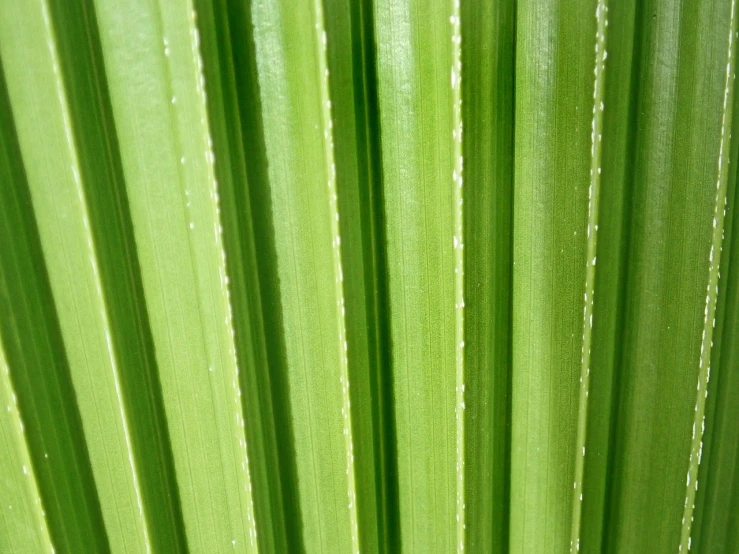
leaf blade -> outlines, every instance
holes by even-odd
[[[388,268],[388,293],[391,306],[390,331],[394,380],[401,542],[404,550],[447,551],[457,547],[457,431],[455,413],[458,408],[456,353],[461,344],[456,342],[455,290],[455,190],[453,176],[456,161],[453,156],[454,107],[451,80],[454,60],[451,23],[452,5],[437,4],[431,9],[422,2],[379,2],[375,4],[375,27],[380,125],[382,129],[382,160]]]
[[[344,319],[338,212],[336,208],[335,180],[322,7],[317,3],[302,2],[292,9],[281,3],[255,2],[252,7],[258,71],[262,105],[281,299],[282,303],[290,401],[303,527],[303,545],[306,550],[322,549],[337,550],[353,548],[358,538],[346,354],[347,348]],[[323,367],[322,373],[312,368]]]

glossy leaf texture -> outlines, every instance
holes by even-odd
[[[0,0],[0,552],[516,552],[734,552],[739,546],[737,319],[739,311],[739,221],[736,216],[739,113],[735,79],[739,25],[736,0],[503,0],[495,3],[466,0],[79,0]]]

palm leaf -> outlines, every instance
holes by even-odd
[[[733,552],[739,543],[736,408],[737,231],[735,70],[738,23],[735,0],[564,1],[288,0],[0,2],[0,550],[11,552],[676,552]]]

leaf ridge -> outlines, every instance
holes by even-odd
[[[234,417],[229,419],[229,430],[237,439],[236,454],[231,443],[231,455],[242,460],[236,464],[242,474],[243,491],[239,494],[239,501],[246,516],[246,533],[249,543],[249,550],[257,550],[257,534],[244,417],[241,402],[242,396],[238,362],[235,345],[235,333],[226,262],[220,206],[219,190],[214,168],[216,162],[208,119],[204,69],[200,46],[200,37],[195,10],[191,2],[187,3],[187,24],[189,32],[189,53],[193,74],[191,78],[195,85],[198,132],[205,146],[204,165],[207,194],[199,196],[189,190],[189,184],[183,168],[194,162],[187,159],[185,141],[177,121],[178,106],[169,44],[164,27],[165,8],[158,2],[159,25],[161,29],[168,90],[171,94],[172,131],[178,157],[177,172],[181,193],[189,228],[188,244],[193,263],[193,270],[201,286],[207,288],[208,301],[217,307],[211,318],[213,326],[220,329],[216,341],[210,341],[205,331],[209,328],[208,315],[203,308],[201,294],[196,296],[199,317],[201,321],[202,339],[206,346],[211,392],[215,387],[222,388],[228,400],[228,405],[234,407]],[[212,228],[202,231],[206,237],[211,234],[215,260],[211,259],[204,265],[196,262],[204,257],[196,243],[196,222],[203,220],[202,215],[210,215],[208,222],[212,221]],[[204,196],[208,213],[200,214],[197,204]],[[232,376],[230,391],[225,381]],[[214,403],[220,394],[212,392]],[[214,317],[220,313],[225,314],[225,319]],[[237,547],[237,541],[233,538],[231,546]],[[218,274],[216,280],[211,272]],[[223,372],[215,370],[223,368]]]
[[[683,514],[679,552],[690,550],[692,541],[691,530],[695,505],[695,497],[698,486],[698,474],[703,448],[703,436],[705,432],[705,414],[711,368],[711,352],[713,345],[713,331],[716,325],[716,307],[719,288],[719,273],[724,235],[724,223],[727,204],[728,170],[730,154],[731,125],[733,110],[735,71],[736,0],[732,0],[730,8],[729,32],[727,51],[727,59],[719,152],[717,167],[716,195],[714,205],[712,239],[709,257],[708,279],[706,295],[696,400],[692,430],[691,449],[686,480],[686,494]]]
[[[99,312],[100,323],[104,330],[106,351],[112,374],[118,410],[124,437],[128,464],[130,471],[138,512],[139,524],[146,551],[151,552],[151,542],[149,534],[148,523],[143,503],[137,465],[134,458],[128,415],[123,399],[118,362],[111,336],[111,324],[103,292],[98,253],[93,241],[91,221],[89,214],[88,203],[82,181],[79,156],[71,119],[69,101],[63,84],[60,56],[52,23],[48,0],[39,0],[46,36],[46,41],[53,68],[55,86],[65,133],[65,142],[71,162],[74,187],[78,200],[84,228],[86,246],[95,286],[95,299]]]
[[[462,77],[461,44],[461,19],[460,0],[452,0],[450,22],[452,27],[451,40],[452,49],[451,64],[451,82],[453,110],[452,126],[453,152],[453,165],[452,182],[454,189],[453,237],[454,263],[455,343],[455,409],[456,431],[456,552],[464,552],[466,535],[465,514],[465,394],[464,317],[465,313],[464,292],[464,237],[463,186],[463,163],[462,136],[463,130],[461,81]]]
[[[340,371],[342,391],[342,410],[344,427],[343,431],[346,451],[346,472],[348,484],[348,506],[350,517],[352,551],[359,553],[359,544],[358,521],[351,413],[351,402],[349,390],[348,357],[345,312],[345,297],[343,287],[343,271],[341,255],[341,244],[336,177],[336,167],[334,158],[333,127],[331,107],[327,53],[327,34],[325,28],[322,0],[314,0],[314,10],[316,39],[315,43],[318,48],[318,61],[320,76],[320,97],[322,106],[321,115],[324,137],[323,143],[326,169],[328,174],[327,185],[328,189],[333,266],[335,278],[335,295],[337,300],[338,318],[338,336],[342,349],[340,357]]]
[[[198,28],[196,24],[196,14],[191,5],[190,14],[190,22],[192,37],[191,48],[194,61],[195,75],[200,101],[199,105],[201,130],[203,136],[207,138],[208,150],[206,154],[208,181],[210,187],[211,209],[213,220],[213,238],[218,254],[218,268],[220,301],[226,314],[225,324],[229,338],[227,347],[229,360],[233,366],[235,373],[235,379],[233,383],[233,400],[236,407],[236,419],[241,428],[239,444],[243,458],[241,465],[248,505],[246,509],[250,545],[256,549],[257,532],[254,509],[248,451],[244,420],[240,399],[242,395],[239,374],[239,365],[235,345],[235,332],[226,261],[226,254],[223,240],[223,230],[219,200],[218,184],[214,170],[215,159],[211,134],[207,117],[207,104],[204,73]]]
[[[588,208],[586,264],[584,298],[579,402],[575,456],[575,479],[573,485],[572,520],[570,552],[574,553],[580,550],[580,533],[583,493],[583,477],[585,461],[591,350],[597,250],[598,216],[600,192],[603,119],[605,87],[605,63],[607,56],[606,45],[608,0],[598,0],[596,7],[596,26],[595,59],[593,94],[593,115],[591,125],[590,180],[588,191]]]
[[[0,342],[0,420],[0,436],[4,445],[2,466],[9,470],[11,460],[20,463],[20,467],[12,468],[23,476],[14,478],[5,472],[1,491],[8,494],[11,481],[16,485],[25,483],[25,494],[31,502],[25,507],[32,517],[25,520],[29,536],[32,530],[37,531],[35,539],[39,540],[45,551],[55,553],[55,548],[50,535],[40,494],[35,470],[32,464],[21,414],[18,408],[17,399],[10,377],[9,368],[3,346]],[[5,534],[0,544],[14,549],[13,542],[7,543],[13,535],[19,535],[18,531],[11,533],[8,524],[5,505],[0,507]],[[7,509],[11,511],[18,500],[23,501],[19,496],[9,495],[3,499],[10,502]],[[16,510],[24,506],[15,506]],[[18,494],[18,487],[14,492]],[[26,544],[30,546],[31,540]]]

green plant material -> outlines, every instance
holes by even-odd
[[[466,549],[473,552],[501,552],[507,550],[510,459],[510,382],[511,370],[510,347],[512,210],[513,198],[514,2],[463,2],[461,18],[462,32],[462,77],[464,128],[465,289],[466,411],[465,429],[466,499]]]
[[[515,153],[513,236],[512,410],[510,526],[510,549],[514,552],[564,551],[569,548],[573,513],[573,488],[579,492],[575,477],[576,453],[583,337],[583,307],[588,308],[585,287],[591,232],[588,212],[592,162],[591,141],[594,101],[594,68],[596,64],[596,2],[520,2],[517,8]]]
[[[696,492],[694,518],[691,533],[693,550],[703,553],[718,552],[732,552],[739,548],[739,531],[733,519],[739,508],[739,481],[736,470],[739,459],[739,428],[736,424],[739,406],[732,400],[739,392],[737,346],[733,338],[737,336],[737,328],[739,311],[739,274],[735,267],[739,249],[735,234],[739,221],[736,208],[737,192],[737,171],[731,168],[739,153],[739,141],[732,140],[728,175],[727,210],[724,228],[724,237],[719,275],[714,342],[711,354],[711,378],[708,384],[708,396],[706,400],[706,429],[698,478],[701,485]],[[736,136],[739,131],[739,118],[734,116],[730,136]],[[734,100],[735,114],[737,97],[735,93]]]
[[[641,62],[637,77],[638,95],[632,202],[619,398],[616,410],[613,470],[604,545],[608,550],[664,552],[688,549],[702,428],[708,360],[711,354],[711,337],[721,239],[728,156],[728,133],[724,130],[731,120],[732,68],[733,44],[730,40],[735,24],[733,3],[708,1],[681,6],[661,1],[638,9],[636,22]],[[708,33],[724,38],[714,41],[704,40]]]
[[[252,14],[270,186],[284,328],[293,433],[303,528],[303,545],[307,551],[357,551],[359,544],[356,488],[372,485],[355,481],[350,395],[347,365],[347,344],[340,233],[326,46],[327,38],[323,22],[323,8],[320,2],[257,2],[252,5]]]
[[[603,51],[605,80],[603,93],[602,134],[605,138],[601,152],[600,208],[598,212],[598,240],[596,269],[592,312],[594,316],[591,342],[586,435],[584,461],[582,479],[583,500],[580,521],[573,521],[573,526],[579,525],[580,549],[585,552],[601,552],[604,526],[609,516],[609,506],[606,501],[608,484],[613,470],[612,461],[613,417],[622,350],[620,346],[624,322],[623,307],[625,300],[625,274],[627,261],[628,223],[630,219],[631,171],[636,133],[635,113],[639,58],[634,39],[635,29],[635,2],[608,2],[606,37],[607,46]],[[571,546],[577,547],[576,536]]]
[[[10,470],[1,479],[10,486],[17,486],[18,460],[23,464],[22,471],[26,479],[25,490],[18,496],[3,497],[3,518],[8,530],[1,543],[11,542],[10,550],[23,547],[24,532],[15,531],[12,535],[10,529],[19,529],[19,522],[8,523],[14,509],[21,518],[25,507],[38,511],[20,524],[36,522],[37,528],[24,530],[38,541],[42,551],[50,551],[52,542],[57,548],[73,551],[86,547],[105,552],[108,548],[98,493],[94,485],[71,375],[53,299],[27,179],[21,160],[21,149],[11,116],[10,102],[3,73],[0,94],[1,128],[0,184],[3,200],[0,204],[0,239],[3,245],[3,254],[0,258],[0,285],[2,305],[0,311],[0,336],[3,342],[3,378],[4,414],[3,431],[10,425],[10,448],[2,453],[2,464]],[[4,71],[8,52],[7,33],[3,32],[2,50]],[[42,503],[38,504],[32,490],[37,486]],[[42,517],[45,511],[48,518],[46,525]],[[3,4],[3,16],[8,5]],[[36,484],[30,482],[35,476]]]
[[[709,393],[706,402],[706,430],[698,479],[701,485],[696,492],[694,519],[692,527],[692,548],[698,552],[733,551],[739,544],[739,535],[731,517],[739,505],[739,489],[736,471],[738,455],[737,445],[739,430],[735,424],[737,406],[731,399],[736,395],[739,385],[737,378],[737,351],[731,337],[736,336],[737,315],[737,272],[731,265],[731,260],[737,257],[737,241],[733,234],[737,223],[736,206],[736,169],[729,172],[727,212],[724,229],[725,234],[719,279],[719,288],[711,363],[711,378],[708,384]],[[730,163],[736,160],[739,149],[739,141],[732,141]],[[732,133],[734,137],[739,130],[739,118],[734,117]]]
[[[379,116],[382,133],[382,163],[385,206],[391,336],[396,418],[401,543],[406,551],[449,551],[459,547],[457,525],[464,522],[464,502],[456,477],[464,470],[455,454],[459,437],[456,417],[462,418],[461,389],[456,363],[463,347],[458,333],[461,287],[459,259],[463,241],[458,231],[457,201],[461,165],[454,156],[459,131],[454,112],[460,74],[455,58],[453,36],[459,25],[458,14],[443,4],[427,5],[423,2],[380,1],[375,4]]]
[[[333,129],[342,248],[350,388],[355,454],[360,547],[365,552],[391,552],[400,550],[400,535],[397,523],[399,515],[394,411],[389,332],[389,307],[387,294],[387,269],[381,155],[381,133],[378,115],[377,85],[375,71],[375,43],[373,6],[368,2],[349,3],[333,0],[326,3],[326,28],[328,40],[328,60],[333,120]]]
[[[32,463],[28,437],[18,409],[18,398],[14,390],[4,348],[0,345],[0,440],[0,487],[2,530],[0,534],[0,551],[50,552],[53,548],[50,535],[38,489],[38,480]],[[25,184],[22,166],[19,162],[18,146],[15,142],[15,130],[12,122],[4,74],[0,70],[0,181],[4,198],[14,185]],[[13,220],[3,212],[4,225],[0,226],[0,231],[6,250],[6,257],[11,245],[7,224]],[[0,329],[0,334],[13,333],[4,317]],[[11,314],[5,307],[9,299],[4,294],[1,299],[3,314]],[[5,264],[1,264],[1,279],[4,284],[8,278]],[[17,207],[6,201],[4,205],[5,209]]]
[[[193,0],[189,2],[130,0],[0,0],[0,550],[14,552],[574,552],[736,551],[739,506],[736,351],[733,343],[738,309],[736,191],[739,119],[734,92],[737,30],[736,0],[430,2],[426,0]]]
[[[219,192],[213,168],[214,156],[207,119],[206,94],[195,13],[187,4],[152,3],[133,0],[126,3],[98,1],[96,8],[114,119],[119,140],[121,161],[141,269],[141,277],[149,315],[182,508],[182,514],[189,547],[200,552],[234,548],[256,550],[256,536],[238,368],[219,211]]]
[[[731,263],[739,254],[739,245],[734,234],[739,222],[736,209],[737,171],[733,168],[739,155],[739,141],[732,140],[729,164],[726,219],[724,223],[724,237],[718,283],[719,288],[716,310],[716,326],[714,332],[714,345],[711,351],[711,378],[708,383],[708,397],[706,401],[706,430],[698,479],[701,485],[696,492],[695,503],[695,520],[692,526],[693,549],[697,552],[731,552],[739,548],[739,533],[732,516],[739,510],[739,481],[736,470],[739,459],[739,429],[736,424],[737,418],[737,404],[731,400],[739,393],[737,347],[733,338],[737,336],[737,317],[739,306],[739,274]],[[739,118],[734,116],[730,136],[736,136],[739,131]],[[734,93],[734,114],[739,100]]]
[[[0,461],[0,471],[4,478],[0,482],[0,497],[9,502],[0,512],[3,522],[3,532],[0,536],[0,549],[6,551],[21,550],[29,552],[50,552],[53,548],[40,499],[37,482],[33,471],[24,430],[18,411],[17,399],[10,382],[9,371],[4,353],[0,347],[0,401],[4,407],[0,413],[0,432],[2,436],[2,447],[3,457]]]
[[[586,446],[588,422],[593,319],[599,227],[599,208],[601,191],[603,118],[606,74],[605,69],[607,50],[608,3],[604,0],[598,0],[596,7],[596,28],[592,118],[591,129],[590,169],[588,195],[587,242],[585,264],[584,302],[583,312],[579,401],[573,489],[570,552],[580,551],[580,543]]]
[[[732,0],[729,15],[725,78],[722,110],[715,199],[713,205],[713,227],[709,257],[709,273],[706,298],[698,380],[690,459],[687,476],[685,504],[683,514],[680,550],[690,550],[692,541],[691,531],[694,519],[695,497],[698,487],[698,475],[703,449],[703,439],[705,431],[705,412],[714,342],[714,329],[716,325],[716,314],[719,274],[723,249],[725,216],[728,199],[730,148],[734,94],[736,56],[735,38],[737,34],[736,2]]]
[[[254,45],[251,30],[251,11],[248,3],[198,1],[197,6],[210,122],[216,160],[215,171],[218,179],[224,243],[234,317],[235,342],[240,368],[242,402],[249,446],[249,461],[260,552],[296,552],[302,549],[301,520],[297,496],[297,481],[287,385],[287,374],[272,215]]]
[[[79,6],[37,3],[6,19],[29,25],[19,34],[4,33],[15,39],[7,44],[8,71],[12,71],[14,106],[24,157],[29,167],[29,186],[38,218],[40,235],[55,301],[60,307],[59,321],[82,420],[108,536],[111,544],[143,549],[150,545],[175,547],[183,542],[171,457],[163,415],[149,331],[144,325],[146,315],[120,169],[107,92],[99,83],[83,80],[64,81],[64,75],[94,74],[102,70],[95,24]],[[86,48],[80,48],[75,41],[82,34],[89,36]],[[65,22],[54,30],[53,21]],[[27,72],[30,64],[38,70]]]

